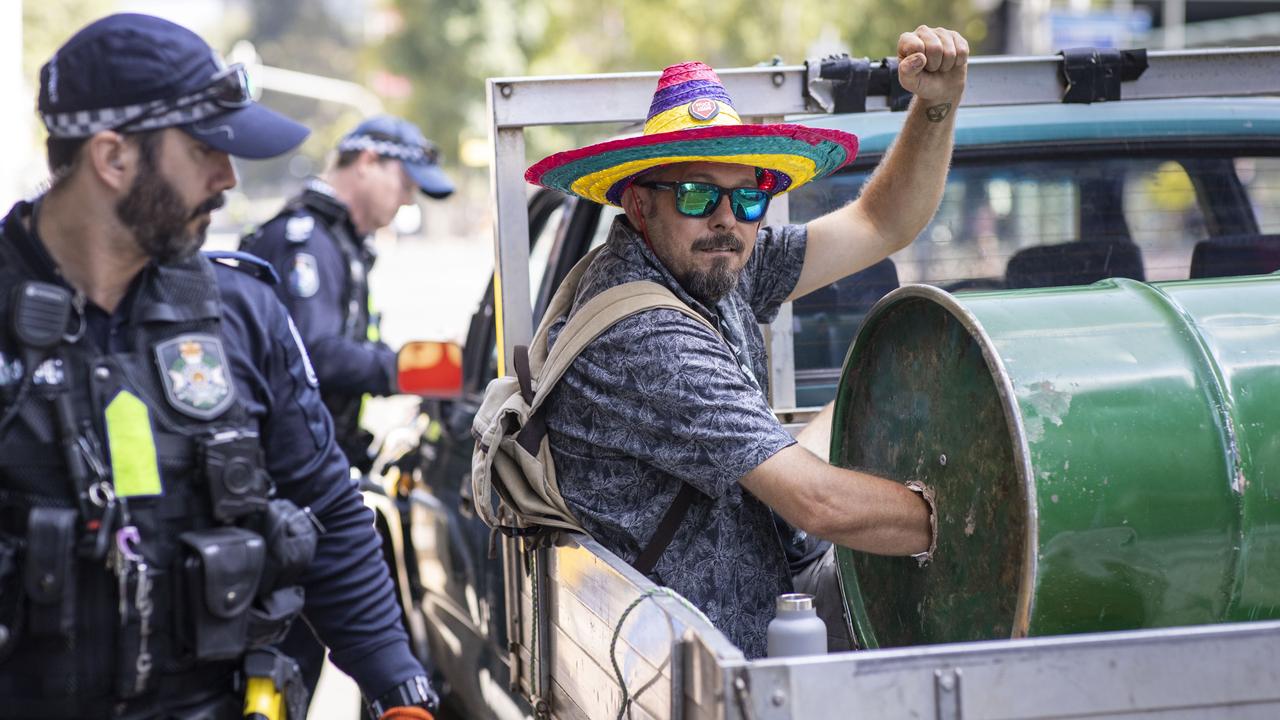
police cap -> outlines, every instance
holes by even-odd
[[[41,71],[38,109],[51,137],[63,139],[87,138],[106,129],[130,133],[176,126],[206,144],[240,158],[265,158],[281,154],[299,145],[310,131],[302,125],[253,102],[246,70],[240,65],[228,67],[200,36],[172,22],[146,15],[125,13],[108,16],[86,26],[59,48]]]
[[[338,146],[339,152],[369,149],[381,156],[400,159],[409,175],[423,192],[430,197],[438,199],[445,198],[454,192],[454,185],[439,165],[439,152],[435,144],[428,140],[414,124],[404,119],[387,115],[368,118],[340,140]]]

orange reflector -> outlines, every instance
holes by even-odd
[[[400,392],[424,397],[455,398],[461,394],[462,384],[462,352],[459,344],[448,342],[416,341],[405,344],[398,353],[397,359],[398,381]]]

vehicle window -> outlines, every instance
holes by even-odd
[[[903,283],[929,283],[953,292],[1085,284],[1110,276],[1152,281],[1189,278],[1195,246],[1206,238],[1280,232],[1280,158],[1183,157],[1118,157],[1102,154],[1081,157],[957,161],[952,168],[937,216],[913,243],[884,262],[799,299],[792,305],[798,405],[820,404],[831,399],[844,355],[867,311],[884,294]],[[852,201],[869,175],[867,170],[855,170],[806,186],[791,195],[791,221],[803,223]]]
[[[1179,162],[1168,160],[1156,162],[1131,162],[1124,177],[1123,212],[1133,240],[1142,250],[1145,278],[1150,281],[1184,279],[1188,277],[1190,260],[1195,244],[1208,236],[1205,216],[1198,201],[1194,183],[1186,168]],[[1208,180],[1222,182],[1221,177]]]
[[[609,232],[615,218],[623,212],[620,208],[613,206],[607,205],[603,206],[588,250],[593,249],[598,246],[603,244],[608,238]]]
[[[558,234],[563,232],[563,224],[567,203],[561,203],[554,209],[536,237],[531,238],[531,245],[529,259],[529,277],[530,307],[536,306],[543,277],[546,271],[551,252]]]
[[[536,307],[538,294],[556,238],[563,231],[566,203],[562,202],[563,196],[556,197],[549,194],[534,200],[531,220],[537,227],[531,228],[529,262],[529,287],[531,307]],[[481,329],[477,330],[473,325],[473,333],[468,337],[467,346],[478,343],[487,348],[484,365],[479,377],[483,378],[480,388],[490,379],[497,376],[498,352],[495,335],[492,328],[492,314],[479,319]],[[486,301],[492,306],[493,298],[491,285]],[[553,203],[554,207],[548,211],[547,207]]]
[[[1280,234],[1280,158],[1272,157],[1259,157],[1257,158],[1236,158],[1235,163],[1236,171],[1241,181],[1246,188],[1259,224],[1259,232],[1266,234]]]

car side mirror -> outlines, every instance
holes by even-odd
[[[456,342],[412,341],[403,345],[397,354],[397,380],[400,393],[425,397],[449,399],[460,397],[462,389],[462,349]]]

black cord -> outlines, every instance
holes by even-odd
[[[39,350],[24,348],[21,359],[23,375],[12,403],[0,420],[0,437],[4,434],[17,416],[25,403],[35,382],[35,377],[45,357]]]
[[[29,370],[24,368],[24,375],[14,399],[11,405],[6,411],[4,416],[0,420],[0,436],[4,435],[22,407],[26,400],[31,388],[34,384],[34,369]]]

